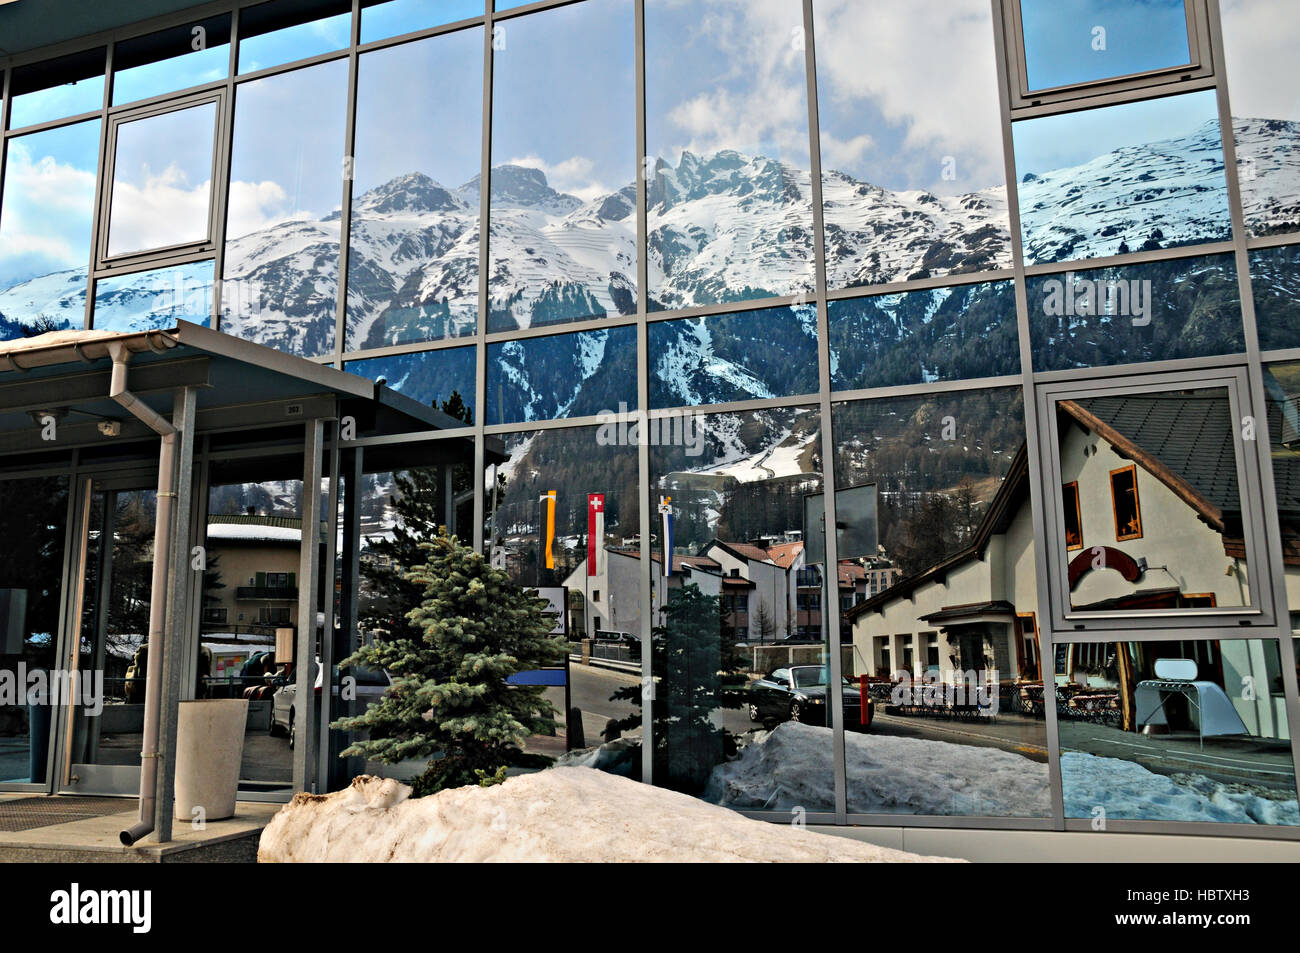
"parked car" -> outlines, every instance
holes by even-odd
[[[829,724],[827,693],[828,669],[826,665],[807,665],[778,668],[749,685],[748,713],[751,720],[769,726],[786,721],[825,725]],[[843,678],[841,692],[844,709],[844,725],[850,729],[866,728],[862,723],[862,702],[860,690],[849,678]],[[867,719],[869,724],[873,704],[868,698]]]
[[[640,639],[630,633],[618,631],[604,630],[596,630],[594,634],[595,641],[606,642],[627,645],[639,644]]]
[[[292,679],[275,690],[273,695],[269,730],[272,735],[288,734],[290,748],[294,748],[296,741],[296,728],[302,717],[298,705],[296,679]],[[391,683],[391,678],[385,671],[353,666],[339,670],[336,665],[332,691],[337,698],[342,679],[350,677],[355,679],[355,699],[359,708],[363,708],[380,699]],[[313,697],[317,700],[322,692],[322,669],[318,657],[312,661],[313,671]],[[319,712],[318,705],[313,705],[313,716]]]

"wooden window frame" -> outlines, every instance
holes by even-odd
[[[1075,523],[1078,528],[1078,544],[1070,545],[1068,541],[1069,533],[1068,525],[1065,529],[1065,535],[1067,542],[1067,553],[1084,549],[1080,494],[1077,480],[1062,485],[1063,494],[1068,494],[1073,488],[1074,502]],[[1068,499],[1063,496],[1063,508],[1068,505]]]
[[[1128,466],[1109,471],[1110,489],[1116,541],[1121,542],[1142,539],[1144,534],[1139,491],[1135,463]],[[1132,473],[1132,488],[1137,526],[1137,533],[1126,533],[1122,530],[1118,516],[1118,508],[1115,490],[1115,477],[1123,473]]]

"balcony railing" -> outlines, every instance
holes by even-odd
[[[298,596],[298,588],[286,586],[241,586],[236,588],[236,598],[242,600],[296,600]]]

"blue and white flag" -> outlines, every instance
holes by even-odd
[[[663,545],[663,555],[664,577],[672,576],[672,557],[674,545],[673,530],[674,518],[671,505],[671,497],[664,496],[660,500],[658,510],[662,520],[661,540]]]

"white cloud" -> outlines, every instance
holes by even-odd
[[[1300,20],[1295,15],[1294,0],[1221,0],[1225,53],[1232,110],[1235,117],[1300,120],[1300,95],[1297,91],[1296,51],[1300,48]]]
[[[289,207],[289,198],[285,189],[275,181],[266,180],[258,182],[236,181],[231,182],[228,209],[227,238],[238,238],[288,220],[310,218],[307,212],[294,213]]]
[[[5,201],[0,226],[0,287],[6,287],[29,278],[66,269],[87,267],[96,183],[95,173],[57,160],[50,155],[34,155],[21,139],[11,140],[5,187]]]
[[[509,159],[506,164],[535,169],[543,173],[551,187],[559,192],[573,195],[585,202],[608,195],[617,189],[594,179],[595,162],[586,156],[574,156],[552,165],[533,153],[525,156]]]
[[[207,235],[211,184],[208,180],[193,186],[176,165],[170,165],[159,174],[145,169],[141,185],[119,181],[114,184],[111,205],[109,254],[121,254],[169,246],[202,239]]]

